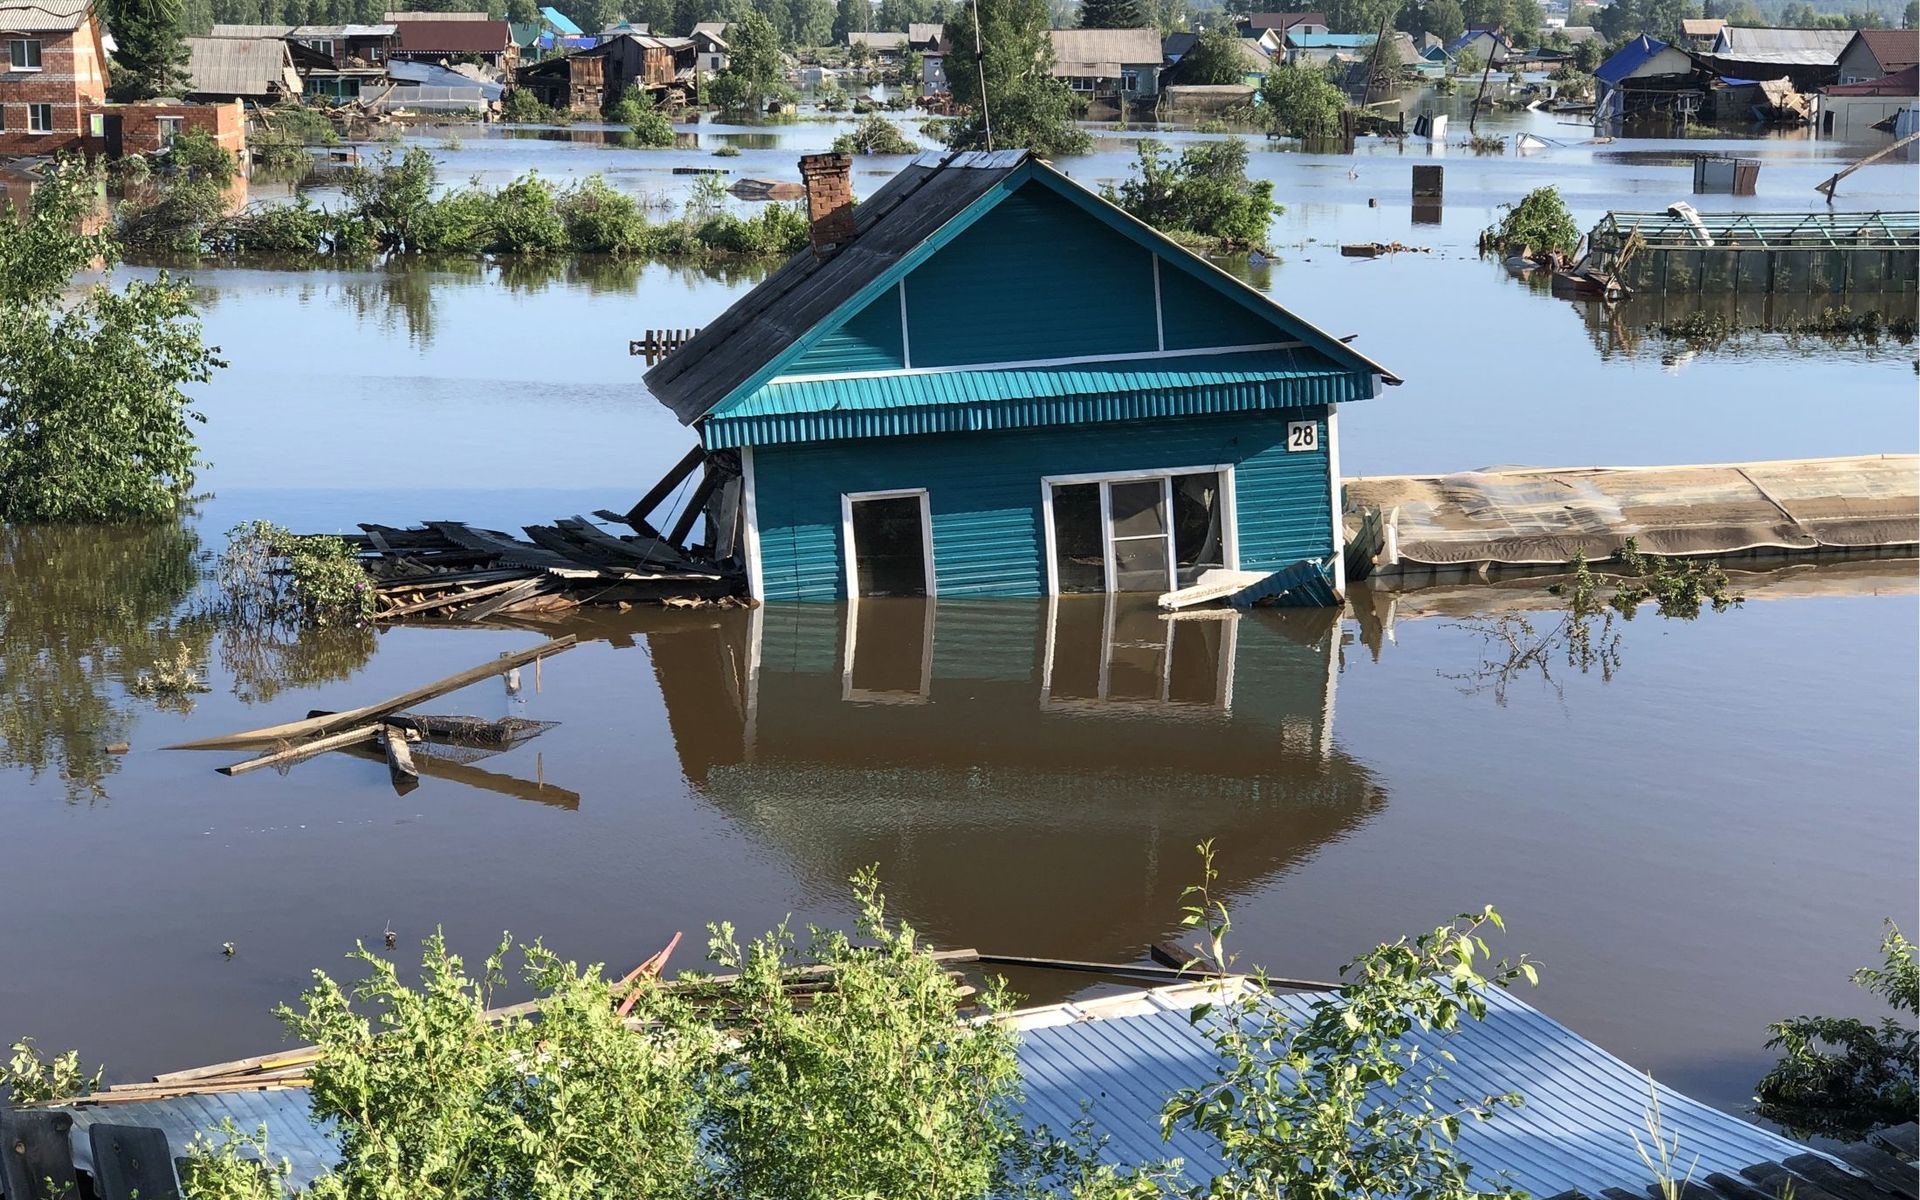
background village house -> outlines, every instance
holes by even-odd
[[[436,62],[448,60],[477,62],[495,70],[510,70],[517,63],[519,49],[514,43],[508,21],[487,19],[471,20],[457,15],[435,14],[422,19],[406,14],[390,14],[390,22],[397,26],[396,43],[390,58],[401,61]]]
[[[847,155],[803,158],[814,242],[645,376],[650,393],[698,432],[709,470],[703,492],[714,545],[740,544],[752,596],[768,600],[830,600],[851,595],[1034,596],[1065,592],[1170,591],[1214,567],[1272,572],[1311,560],[1329,588],[1342,586],[1337,404],[1373,396],[1396,378],[1385,369],[1022,151],[923,155],[854,207]],[[1100,305],[1062,303],[1062,297],[1100,295]]]
[[[1071,89],[1093,101],[1117,104],[1151,103],[1157,96],[1164,57],[1159,33],[1152,29],[1095,29],[1055,29],[1048,32],[1056,56],[1050,74],[1065,81]]]
[[[98,16],[88,0],[12,0],[0,8],[0,102],[0,155],[50,154],[77,147],[84,135],[83,112],[106,101],[107,65]]]
[[[185,39],[189,53],[187,99],[199,101],[242,101],[260,105],[270,105],[301,96],[303,87],[288,41],[278,37],[192,37]]]

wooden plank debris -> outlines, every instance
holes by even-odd
[[[1906,1200],[1920,1200],[1920,1170],[1914,1163],[1906,1162],[1868,1143],[1863,1142],[1841,1147],[1835,1151],[1836,1156],[1864,1172],[1883,1188]]]
[[[319,736],[381,718],[525,664],[571,649],[576,643],[574,635],[567,635],[500,656],[480,665],[360,708],[253,730],[179,744],[168,749],[221,749],[244,748]]]
[[[381,736],[391,781],[398,794],[404,795],[419,786],[419,774],[406,738],[405,731],[391,724],[381,726]]]
[[[1891,1152],[1911,1159],[1920,1158],[1920,1124],[1909,1122],[1901,1125],[1883,1129],[1869,1135],[1869,1141]]]
[[[380,735],[384,727],[378,721],[358,726],[276,750],[255,758],[217,768],[218,773],[229,776],[244,774],[265,767],[285,767],[329,751],[357,743],[371,742]]]

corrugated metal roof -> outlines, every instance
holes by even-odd
[[[1157,31],[1149,28],[1129,29],[1097,29],[1056,29],[1048,31],[1057,62],[1061,64],[1078,63],[1157,64],[1163,61],[1161,40]]]
[[[1070,425],[1267,410],[1347,402],[1371,395],[1370,375],[1330,363],[1324,355],[1303,348],[1227,354],[994,370],[962,370],[828,378],[771,383],[705,418],[704,441],[710,447]]]
[[[37,32],[65,32],[80,28],[91,8],[90,0],[22,0],[14,3],[0,3],[0,31],[24,33]]]
[[[1667,43],[1644,34],[1629,42],[1598,66],[1593,72],[1594,78],[1607,83],[1617,85],[1665,51],[1670,48]]]
[[[1719,18],[1686,18],[1681,21],[1682,31],[1688,37],[1716,37],[1727,25],[1727,21]]]
[[[904,32],[866,32],[850,31],[847,35],[848,46],[864,45],[875,50],[899,50],[907,47],[908,35]]]
[[[584,31],[571,19],[556,8],[546,5],[539,10],[546,23],[565,36],[581,36]]]
[[[1456,1145],[1480,1188],[1509,1184],[1544,1198],[1574,1189],[1592,1197],[1615,1186],[1640,1195],[1655,1180],[1635,1150],[1634,1130],[1643,1130],[1651,1089],[1658,1094],[1664,1135],[1678,1138],[1681,1155],[1700,1177],[1808,1153],[1808,1148],[1653,1083],[1648,1076],[1508,993],[1495,991],[1485,1021],[1463,1023],[1452,1035],[1414,1033],[1405,1040],[1431,1058],[1442,1048],[1454,1056],[1445,1073],[1465,1094],[1488,1095],[1518,1092],[1526,1102],[1485,1122],[1463,1122]],[[1190,987],[1032,1012],[1017,1017],[1027,1123],[1064,1133],[1082,1114],[1082,1101],[1090,1101],[1094,1134],[1110,1137],[1100,1156],[1110,1162],[1135,1164],[1179,1156],[1189,1177],[1202,1181],[1225,1170],[1216,1142],[1181,1128],[1166,1142],[1159,1136],[1159,1114],[1168,1097],[1179,1088],[1204,1085],[1214,1077],[1215,1051],[1186,1011],[1206,997],[1202,989]],[[1265,1002],[1305,1019],[1325,994],[1297,993],[1272,996]]]
[[[766,382],[778,365],[805,351],[810,334],[848,316],[842,309],[909,270],[925,255],[915,255],[937,235],[950,236],[993,205],[980,203],[1023,186],[1048,186],[1154,250],[1166,262],[1244,303],[1274,325],[1278,340],[1297,338],[1310,342],[1350,370],[1377,373],[1396,383],[1397,376],[1132,218],[1021,150],[989,153],[932,152],[920,156],[854,209],[855,238],[823,262],[809,249],[800,252],[644,377],[649,390],[688,425],[756,381]]]
[[[1849,84],[1832,86],[1822,90],[1824,95],[1835,96],[1895,97],[1920,97],[1920,67],[1910,65],[1902,69],[1875,79]]]
[[[248,1135],[265,1125],[269,1157],[286,1159],[292,1167],[290,1181],[302,1190],[339,1161],[339,1150],[329,1129],[313,1125],[309,1092],[304,1088],[280,1088],[271,1090],[188,1096],[159,1100],[68,1108],[75,1120],[70,1135],[76,1167],[91,1171],[92,1161],[88,1127],[96,1123],[158,1128],[166,1132],[173,1154],[184,1156],[196,1133],[204,1133],[217,1142],[223,1118],[230,1118],[238,1129]]]
[[[1320,12],[1254,12],[1247,15],[1244,22],[1247,27],[1260,30],[1274,30],[1283,32],[1295,24],[1324,25],[1328,24],[1325,14]]]
[[[1713,51],[1715,57],[1743,62],[1785,65],[1825,66],[1834,64],[1854,34],[1851,30],[1791,29],[1727,26],[1721,30]]]
[[[1286,35],[1287,44],[1298,49],[1361,49],[1373,47],[1378,35],[1371,33],[1321,33],[1291,32]]]
[[[287,43],[282,38],[190,37],[185,39],[189,52],[188,96],[211,95],[264,99],[283,94],[299,95],[300,86]]]
[[[917,46],[926,45],[940,41],[944,36],[944,25],[933,22],[910,22],[907,33],[909,44]]]

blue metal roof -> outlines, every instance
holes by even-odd
[[[540,12],[546,23],[559,33],[566,36],[581,36],[584,31],[574,22],[558,9],[551,7],[541,7]]]
[[[1301,348],[1009,369],[908,372],[774,381],[709,414],[703,425],[707,448],[867,437],[978,431],[1278,409],[1347,402],[1372,396],[1372,375],[1333,363],[1311,349]]]
[[[1737,1177],[1740,1168],[1808,1153],[1802,1145],[1676,1093],[1509,994],[1495,991],[1485,1021],[1466,1021],[1450,1035],[1413,1034],[1407,1040],[1431,1058],[1442,1047],[1454,1056],[1445,1073],[1464,1095],[1520,1093],[1526,1102],[1519,1108],[1501,1110],[1489,1123],[1464,1122],[1456,1143],[1478,1186],[1490,1188],[1503,1180],[1542,1198],[1575,1189],[1590,1197],[1617,1186],[1639,1194],[1655,1180],[1635,1149],[1634,1130],[1644,1139],[1650,1089],[1658,1094],[1664,1135],[1678,1140],[1680,1157],[1699,1179],[1716,1170]],[[1217,1054],[1185,1009],[1205,996],[1195,987],[1131,998],[1135,1014],[1086,1019],[1066,1005],[1056,1015],[1020,1020],[1026,1122],[1064,1132],[1081,1116],[1083,1100],[1090,1101],[1094,1134],[1110,1137],[1101,1157],[1117,1163],[1146,1163],[1179,1156],[1189,1176],[1202,1181],[1225,1170],[1216,1142],[1181,1128],[1162,1142],[1158,1117],[1168,1097],[1179,1088],[1204,1085],[1213,1078]],[[1273,995],[1264,1001],[1304,1018],[1324,994]]]
[[[1593,71],[1594,78],[1616,86],[1640,67],[1668,48],[1667,43],[1643,34],[1618,50]]]

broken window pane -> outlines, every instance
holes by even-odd
[[[1058,588],[1061,593],[1100,592],[1105,590],[1103,538],[1098,483],[1053,486],[1052,492]]]
[[[851,514],[858,593],[864,596],[926,596],[926,551],[921,518],[922,496],[905,496],[851,501]]]
[[[1214,472],[1175,476],[1172,480],[1174,541],[1179,585],[1190,585],[1206,570],[1225,564],[1220,505],[1220,476]]]

